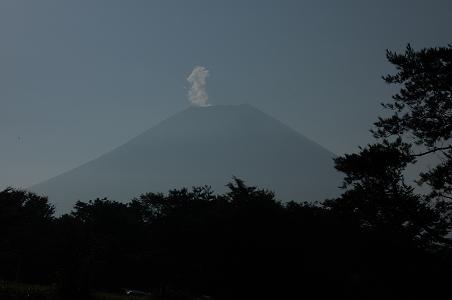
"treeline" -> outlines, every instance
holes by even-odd
[[[449,236],[452,228],[452,46],[415,50],[408,46],[404,54],[387,51],[387,59],[396,67],[397,73],[383,78],[387,83],[399,85],[400,89],[391,102],[382,105],[393,114],[378,120],[372,130],[376,142],[335,160],[336,169],[344,173],[343,195],[314,205],[300,202],[279,203],[271,192],[248,186],[236,177],[229,185],[229,193],[217,195],[206,187],[170,191],[166,194],[145,194],[126,203],[97,199],[86,203],[78,202],[69,214],[57,217],[45,197],[9,188],[0,193],[0,280],[54,285],[60,296],[86,298],[90,290],[118,291],[122,288],[143,289],[165,299],[190,299],[206,294],[217,299],[316,299],[320,298],[351,299],[435,299],[451,293],[449,287],[452,280],[452,241]],[[420,173],[415,183],[426,186],[427,193],[421,194],[405,180],[406,168],[415,164],[420,157],[430,159],[432,167]]]
[[[188,299],[201,295],[209,295],[215,299],[257,299],[261,298],[288,299],[292,297],[327,297],[355,299],[427,299],[447,291],[452,277],[451,250],[446,247],[430,245],[427,249],[424,242],[415,239],[407,232],[362,228],[360,219],[352,215],[345,215],[341,208],[291,202],[284,205],[277,201],[271,192],[246,186],[241,180],[236,179],[229,186],[230,191],[223,195],[215,195],[207,187],[171,191],[167,194],[145,194],[127,203],[96,199],[86,203],[78,202],[70,214],[54,217],[53,210],[45,198],[23,191],[7,189],[0,193],[1,270],[0,276],[3,280],[55,285],[61,295],[85,297],[91,289],[122,292],[122,288],[142,289],[165,298]]]

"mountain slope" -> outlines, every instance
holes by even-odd
[[[279,199],[286,200],[308,201],[319,200],[337,195],[341,177],[333,168],[333,154],[275,119],[248,105],[236,106],[215,106],[198,108],[192,107],[173,116],[114,150],[77,168],[30,188],[32,191],[48,195],[50,200],[56,204],[57,211],[67,212],[77,200],[87,200],[99,197],[108,197],[115,200],[125,201],[144,192],[166,192],[168,189],[198,185],[211,185],[215,191],[224,192],[226,183],[234,176],[244,179],[251,185],[273,189]]]

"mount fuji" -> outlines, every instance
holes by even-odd
[[[167,119],[121,146],[81,166],[29,188],[31,191],[48,196],[58,212],[68,212],[77,200],[87,201],[96,198],[107,197],[114,200],[125,201],[146,192],[164,192],[174,188],[209,185],[217,192],[225,192],[225,185],[235,176],[245,180],[247,184],[270,189],[275,192],[278,199],[285,201],[315,201],[337,196],[342,176],[334,169],[333,161],[334,154],[272,117],[249,105],[191,107]]]

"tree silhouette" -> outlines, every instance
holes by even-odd
[[[402,85],[400,92],[393,96],[393,102],[383,105],[395,113],[387,118],[380,118],[375,124],[376,128],[373,132],[375,137],[381,139],[378,143],[360,149],[360,153],[348,155],[335,159],[337,169],[346,174],[344,182],[345,193],[336,201],[329,201],[325,204],[334,210],[345,212],[357,219],[361,227],[384,232],[387,236],[401,234],[421,247],[432,247],[438,244],[449,244],[450,240],[445,237],[451,227],[449,216],[451,208],[448,203],[438,197],[449,198],[451,173],[450,162],[452,147],[450,141],[452,126],[452,48],[430,48],[415,52],[409,44],[404,55],[387,51],[387,58],[398,70],[397,74],[384,77],[385,82]],[[421,174],[421,182],[427,182],[434,191],[427,197],[415,193],[413,187],[408,186],[403,178],[407,165],[415,163],[417,157],[426,155],[440,152],[444,159],[441,164],[432,170]],[[415,152],[421,146],[426,147],[423,152]],[[436,202],[432,203],[432,197],[436,197]]]
[[[339,200],[326,201],[325,205],[333,209],[336,213],[345,214],[355,219],[363,230],[383,235],[387,238],[391,237],[399,243],[410,243],[418,247],[429,248],[434,247],[436,243],[445,241],[444,236],[448,233],[449,223],[438,210],[430,206],[428,201],[423,197],[415,193],[413,188],[405,184],[403,173],[407,165],[412,162],[413,158],[410,153],[410,146],[399,139],[393,142],[384,141],[378,144],[369,145],[365,148],[361,148],[359,153],[346,155],[335,159],[336,168],[340,171],[345,173],[344,186],[346,190]]]
[[[46,279],[38,268],[47,268],[47,266],[52,265],[51,253],[53,243],[51,239],[51,228],[54,217],[53,218],[54,207],[48,203],[48,199],[22,190],[18,190],[11,188],[7,188],[0,192],[0,259],[3,263],[0,269],[0,278],[9,279],[13,279],[18,281],[31,280],[38,281]]]
[[[386,138],[396,136],[401,137],[414,146],[411,155],[415,157],[431,156],[433,154],[439,156],[440,163],[436,167],[421,174],[420,183],[426,183],[433,189],[430,198],[439,201],[441,206],[445,206],[448,201],[452,200],[452,67],[452,45],[445,47],[426,48],[416,52],[409,44],[403,54],[387,51],[387,59],[397,68],[397,74],[383,77],[387,83],[401,86],[400,91],[393,96],[393,101],[382,105],[393,112],[392,116],[385,118],[380,118],[375,124],[376,128],[373,132],[376,138]]]

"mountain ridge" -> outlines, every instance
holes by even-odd
[[[242,178],[250,184],[274,190],[284,200],[321,200],[326,197],[336,195],[332,191],[337,189],[339,185],[332,161],[333,153],[278,120],[248,104],[236,105],[199,107],[190,107],[166,119],[114,149],[77,167],[29,188],[32,191],[48,195],[50,200],[56,204],[58,211],[67,211],[78,200],[87,200],[103,197],[124,201],[145,192],[165,192],[172,188],[189,187],[197,185],[210,185],[216,191],[221,192],[225,190],[225,184],[234,176]],[[315,197],[315,188],[331,191]],[[337,181],[332,188],[326,188],[326,181]],[[301,174],[296,168],[306,168]],[[303,194],[295,191],[300,188],[304,189]],[[325,186],[318,183],[321,179],[325,181]],[[297,177],[303,184],[297,183]],[[336,180],[328,180],[335,176]]]

